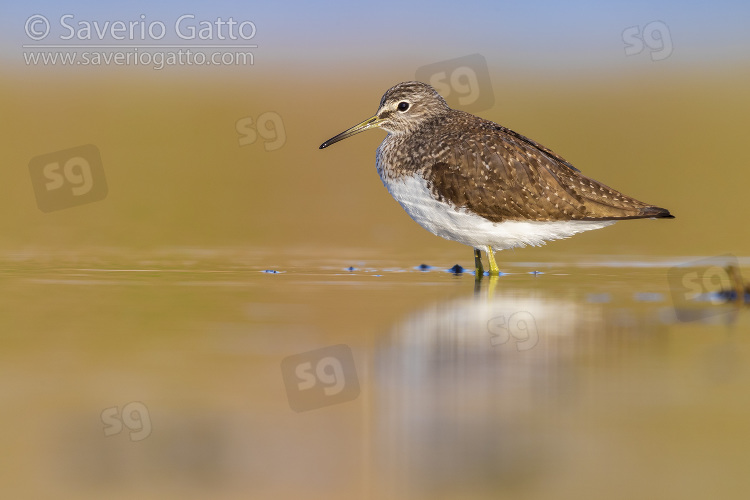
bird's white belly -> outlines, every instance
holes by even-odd
[[[464,208],[457,208],[433,198],[423,177],[416,175],[393,179],[383,178],[383,183],[389,192],[401,205],[413,220],[435,235],[483,250],[490,245],[494,251],[529,245],[534,246],[543,245],[546,241],[566,238],[581,232],[606,227],[616,221],[507,221],[498,223],[492,222],[470,212]]]

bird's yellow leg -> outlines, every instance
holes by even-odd
[[[487,245],[487,254],[489,262],[489,276],[499,276],[500,272],[495,260],[493,251],[491,247]]]
[[[475,273],[476,277],[480,277],[484,275],[484,271],[481,259],[481,251],[477,249],[474,249],[475,267]]]

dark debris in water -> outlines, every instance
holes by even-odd
[[[346,270],[351,272],[356,271],[356,267],[355,269],[353,266],[349,266],[351,267],[346,268]]]
[[[728,302],[743,302],[750,305],[750,288],[747,288],[742,295],[742,299],[740,299],[737,290],[721,290],[716,294],[719,299]]]
[[[418,266],[417,266],[414,268],[420,271],[428,271],[434,269],[434,267],[423,263]]]
[[[461,266],[457,264],[452,267],[447,270],[447,271],[452,273],[456,275],[460,275],[464,273],[465,269]]]
[[[716,293],[718,297],[727,302],[737,302],[741,304],[750,304],[750,284],[746,284],[741,276],[739,268],[733,265],[728,265],[725,269],[732,286],[730,289],[722,289],[717,292]]]
[[[263,273],[272,274],[279,274],[282,272],[275,270],[267,269],[262,271]]]

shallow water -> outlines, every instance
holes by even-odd
[[[477,281],[471,273],[456,275],[445,270],[454,265],[386,260],[349,261],[329,256],[286,257],[265,253],[192,250],[126,254],[105,251],[74,255],[7,254],[0,263],[0,329],[4,338],[1,357],[3,491],[20,498],[411,498],[743,498],[750,492],[746,469],[750,453],[749,308],[719,302],[710,287],[723,283],[699,266],[674,267],[693,258],[676,257],[662,260],[582,259],[553,263],[515,263],[504,267],[505,276]]]

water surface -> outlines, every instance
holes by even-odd
[[[425,263],[388,258],[356,261],[329,255],[292,257],[261,252],[192,250],[130,253],[104,251],[52,256],[31,252],[4,255],[0,269],[1,392],[3,396],[3,490],[18,497],[57,498],[636,498],[740,498],[750,492],[745,466],[750,458],[750,381],[747,307],[723,304],[708,295],[684,298],[673,265],[690,259],[586,259],[508,264],[502,277],[477,281],[471,273],[456,275],[446,271],[455,262]]]

